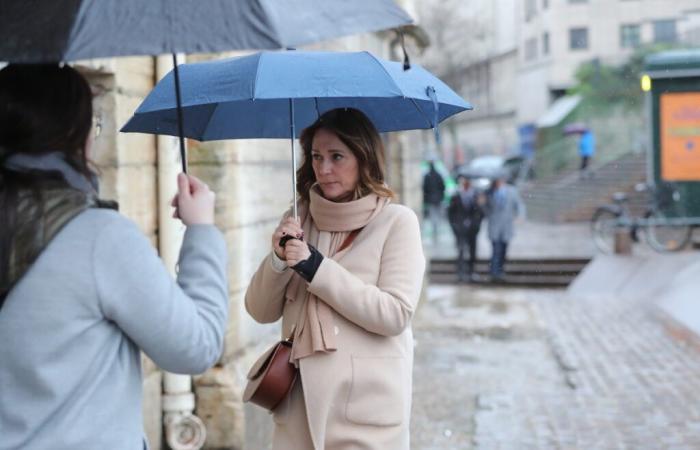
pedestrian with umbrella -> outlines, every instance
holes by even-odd
[[[274,410],[273,449],[372,448],[409,448],[409,432],[413,351],[411,321],[421,288],[425,263],[417,217],[410,209],[391,202],[394,195],[385,182],[383,145],[378,132],[437,127],[441,120],[472,107],[439,80],[417,65],[405,72],[401,64],[377,58],[367,52],[343,53],[290,51],[261,54],[181,66],[182,109],[186,124],[185,135],[200,140],[236,138],[288,138],[292,143],[292,161],[295,168],[294,141],[299,135],[304,159],[298,171],[294,170],[294,203],[271,236],[271,250],[255,274],[246,293],[246,308],[257,321],[267,323],[282,319],[281,337],[294,339],[290,361],[298,367],[300,376],[284,400]],[[176,134],[175,102],[171,94],[173,77],[169,74],[152,90],[122,131]]]
[[[595,154],[596,148],[596,141],[595,136],[592,130],[589,129],[580,134],[578,145],[579,154],[581,158],[580,173],[581,179],[590,177],[592,174],[589,169],[590,161]]]
[[[580,158],[579,177],[582,179],[590,177],[589,167],[590,161],[595,154],[596,148],[596,141],[594,132],[591,128],[580,122],[574,122],[564,126],[563,133],[565,136],[578,135],[578,151]]]

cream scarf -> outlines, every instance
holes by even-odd
[[[323,257],[337,259],[347,250],[337,251],[351,231],[363,228],[378,214],[390,199],[371,194],[354,201],[338,203],[327,200],[320,195],[318,185],[313,185],[310,191],[310,202],[307,208],[300,208],[300,217],[306,242],[316,247]],[[286,297],[292,301],[304,301],[294,332],[294,341],[291,359],[295,362],[302,358],[312,355],[317,352],[329,352],[337,350],[332,309],[322,300],[307,291],[307,283],[296,273],[286,288]]]

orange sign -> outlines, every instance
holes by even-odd
[[[685,92],[683,93],[666,93],[661,95],[660,102],[661,155],[661,178],[666,181],[700,181],[700,92]]]

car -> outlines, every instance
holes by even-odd
[[[476,188],[483,191],[488,190],[493,180],[500,177],[505,177],[508,183],[514,183],[517,179],[524,160],[522,156],[515,156],[506,158],[498,155],[483,155],[473,159],[466,165],[459,167],[456,171],[456,176],[464,176],[472,180],[472,185]]]

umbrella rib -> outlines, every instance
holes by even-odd
[[[409,98],[416,108],[425,119],[427,124],[428,124],[427,128],[433,128],[438,125],[433,125],[429,118],[428,119],[420,106],[418,105],[413,97],[408,97],[404,94],[402,89],[397,84],[381,62],[380,62],[376,56],[369,52],[364,52],[371,56],[374,61],[378,64],[387,75],[396,88],[401,92],[403,98]]]
[[[209,116],[205,122],[205,126],[201,136],[202,140],[206,140],[205,138],[208,130],[211,123],[211,120],[213,116],[218,109],[221,104],[221,102],[217,102],[209,115]]]
[[[258,78],[261,72],[261,68],[264,54],[262,51],[259,55],[258,59],[258,63],[256,67],[256,72],[255,77],[253,81],[252,92],[251,98],[254,102],[256,99],[256,90],[258,82]]]
[[[427,129],[428,128],[433,128],[439,124],[437,124],[433,125],[429,118],[426,116],[421,107],[417,104],[416,100],[412,97],[410,97],[411,102],[413,103],[416,108],[425,119],[428,125]]]
[[[317,120],[321,116],[318,103],[318,97],[314,97],[315,111],[316,109],[317,116]]]
[[[363,52],[367,54],[375,61],[375,63],[379,65],[384,72],[392,83],[405,99],[406,96],[403,91],[395,81],[393,77],[389,73],[384,66],[379,60],[378,58],[371,53],[367,51]]]

